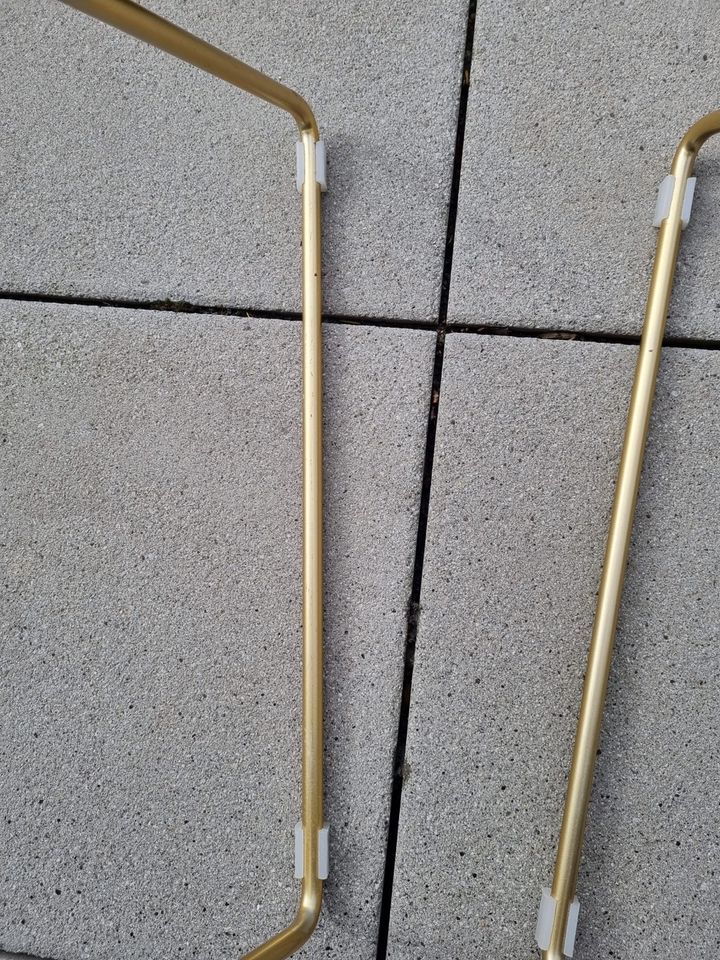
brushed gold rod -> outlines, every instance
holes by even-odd
[[[60,0],[65,4],[87,14],[193,65],[290,113],[295,120],[301,133],[305,130],[311,131],[317,141],[319,134],[316,120],[307,102],[296,92],[237,59],[130,0]]]
[[[587,812],[601,727],[608,680],[638,491],[666,321],[683,225],[686,190],[700,148],[706,139],[720,131],[720,111],[714,111],[695,123],[681,140],[671,165],[672,189],[668,208],[660,226],[624,440],[591,639],[551,891],[544,893],[538,929],[538,939],[543,960],[557,960],[572,955],[577,909],[575,893]],[[547,925],[544,935],[540,934],[543,909]]]
[[[247,960],[283,960],[299,949],[310,937],[317,923],[322,903],[324,866],[321,862],[321,835],[325,838],[323,806],[323,587],[322,564],[322,353],[321,322],[321,189],[316,168],[319,133],[315,118],[307,102],[295,92],[236,59],[129,0],[61,0],[69,6],[89,14],[285,110],[294,118],[299,129],[303,161],[302,196],[302,447],[303,472],[302,495],[303,526],[302,571],[303,663],[302,692],[302,851],[303,871],[297,912],[291,924],[245,956]]]

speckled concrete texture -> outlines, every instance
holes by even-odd
[[[469,956],[535,958],[534,930],[541,889],[550,879],[635,353],[633,347],[526,340],[470,334],[449,336],[445,362],[411,709],[389,951],[391,960],[458,960]],[[720,525],[718,417],[720,358],[716,352],[669,350],[663,359],[615,657],[578,893],[581,905],[576,959],[716,958],[720,941],[720,832],[718,792],[720,718],[717,608],[720,603],[717,538],[711,533]]]
[[[295,135],[293,120],[283,112],[51,0],[1,5],[0,32],[6,40],[0,71],[0,197],[2,201],[0,289],[105,298],[166,299],[276,310],[299,310],[299,204],[295,186]],[[359,316],[437,318],[466,16],[466,0],[382,3],[257,0],[227,3],[156,0],[147,6],[305,94],[316,112],[328,150],[330,189],[324,200],[326,303],[329,312]]]
[[[640,331],[656,234],[652,226],[657,186],[667,173],[676,144],[692,122],[720,105],[717,80],[720,63],[720,7],[686,2],[670,5],[659,0],[603,0],[595,3],[509,4],[496,0],[479,0],[450,302],[451,322],[498,326],[519,325],[556,329],[607,331],[636,334]],[[710,141],[702,150],[697,168],[698,184],[691,223],[684,235],[669,328],[673,335],[720,337],[720,277],[716,259],[720,236],[720,145]]]
[[[2,376],[3,645],[0,660],[0,754],[3,769],[0,892],[0,942],[4,948],[64,960],[79,958],[236,957],[289,921],[295,905],[292,829],[299,813],[299,323],[121,310],[5,303],[0,309]],[[400,695],[406,598],[409,592],[434,337],[430,333],[346,326],[326,330],[326,470],[327,817],[331,827],[331,872],[320,929],[303,956],[374,957],[391,767]]]

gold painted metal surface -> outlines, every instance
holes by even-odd
[[[92,16],[172,55],[187,62],[287,111],[294,117],[300,131],[310,130],[317,140],[319,136],[317,124],[310,107],[300,95],[278,82],[130,0],[60,0],[65,4]]]
[[[303,590],[302,767],[302,822],[304,837],[304,869],[297,912],[289,926],[246,955],[246,960],[282,960],[298,950],[314,932],[322,904],[323,881],[319,879],[318,833],[324,825],[323,802],[323,678],[322,403],[321,274],[321,209],[320,186],[316,178],[316,141],[320,138],[316,121],[308,104],[295,92],[129,0],[61,0],[68,5],[93,16],[214,75],[289,112],[298,124],[304,157],[304,183],[302,187],[302,348],[303,546],[302,550]]]
[[[303,681],[302,808],[304,874],[297,914],[291,925],[260,947],[248,954],[246,960],[279,960],[290,955],[306,942],[316,925],[321,907],[323,883],[318,877],[318,832],[324,826],[323,809],[323,644],[322,621],[323,608],[322,539],[322,386],[320,268],[321,257],[320,188],[315,175],[315,138],[309,129],[302,134],[305,170],[305,181],[302,198],[303,214],[303,480]]]
[[[561,960],[569,910],[574,897],[611,661],[635,509],[665,327],[682,229],[681,217],[686,184],[693,171],[698,151],[705,140],[720,131],[720,110],[709,114],[693,125],[680,142],[672,162],[671,173],[675,178],[669,213],[660,226],[645,316],[612,512],[581,703],[551,892],[557,902],[549,947],[541,953],[544,960]]]

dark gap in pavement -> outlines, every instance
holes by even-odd
[[[51,960],[51,958],[45,957],[39,957],[34,955],[13,953],[4,951],[0,949],[0,960]]]
[[[93,307],[107,307],[119,309],[156,311],[184,314],[229,316],[239,318],[302,321],[302,313],[291,311],[233,307],[225,305],[208,305],[172,300],[142,300],[47,294],[28,292],[0,291],[0,301],[12,301]],[[323,322],[331,324],[358,325],[404,329],[432,330],[437,328],[436,322],[401,318],[377,317],[324,313]]]
[[[476,335],[550,340],[572,342],[587,342],[605,344],[617,344],[639,346],[641,339],[641,335],[621,334],[587,331],[588,332],[534,327],[459,325],[454,324],[445,331],[449,334],[459,333]],[[714,351],[720,349],[720,339],[671,335],[663,337],[663,348],[678,348]]]
[[[477,0],[469,0],[458,110],[439,309],[436,346],[426,436],[418,524],[411,591],[407,609],[406,637],[402,689],[396,746],[393,760],[391,799],[376,956],[378,960],[386,960],[387,953],[403,783],[403,776],[411,701],[416,642],[421,605],[421,594],[437,424],[443,367],[449,296],[460,185],[475,27]]]
[[[229,316],[241,319],[268,319],[301,322],[302,314],[292,311],[196,304],[184,301],[162,300],[140,300],[47,294],[36,292],[0,291],[0,301],[10,301],[154,311],[184,314]],[[444,270],[441,295],[440,316],[445,318],[442,325],[447,333],[455,333],[610,344],[639,345],[641,336],[603,331],[575,331],[559,328],[554,328],[447,323],[447,303],[449,292],[449,270]],[[370,326],[384,328],[430,331],[439,329],[439,322],[403,318],[323,313],[323,322],[332,325]],[[720,339],[671,335],[664,338],[663,347],[705,350],[720,350]],[[452,254],[454,231],[453,224],[453,238],[447,242],[446,257]]]

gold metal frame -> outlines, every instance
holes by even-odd
[[[660,224],[658,239],[614,500],[584,684],[551,892],[553,914],[548,945],[541,951],[543,960],[559,960],[563,955],[572,956],[573,930],[567,945],[568,920],[574,929],[577,915],[575,892],[588,805],[590,796],[607,686],[645,447],[652,407],[664,333],[682,230],[689,214],[686,194],[699,149],[706,139],[720,132],[720,110],[707,115],[692,126],[681,140],[672,161],[669,204]]]
[[[315,118],[307,102],[294,91],[129,0],[61,0],[67,4],[222,79],[289,112],[298,125],[302,155],[302,294],[303,554],[302,797],[301,844],[302,881],[297,912],[289,926],[247,955],[245,960],[282,960],[298,950],[312,934],[320,913],[323,889],[322,841],[325,837],[323,807],[323,606],[322,549],[322,356],[321,333],[321,190],[316,168],[319,133]]]

